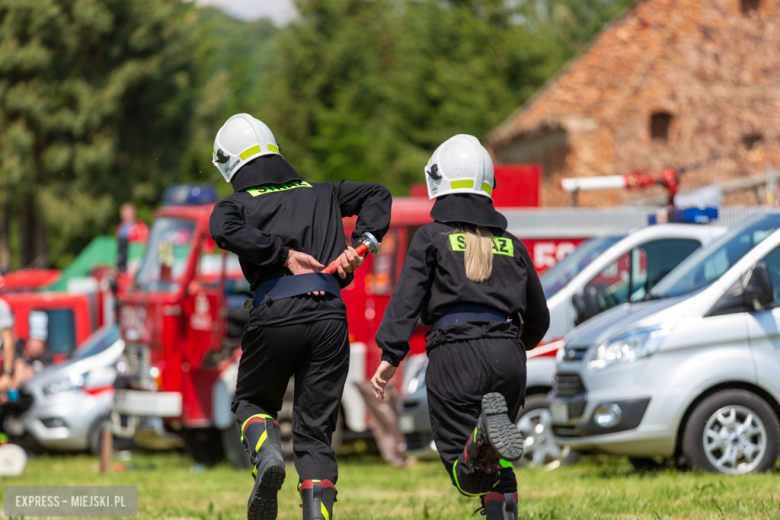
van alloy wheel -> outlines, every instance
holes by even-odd
[[[682,454],[692,467],[702,470],[737,475],[767,471],[774,468],[780,451],[780,422],[775,412],[769,403],[754,393],[743,389],[729,389],[719,391],[706,397],[695,405],[684,427],[682,447]]]
[[[767,433],[766,428],[757,413],[744,406],[730,405],[717,410],[708,420],[703,431],[703,440],[705,453],[708,459],[720,472],[734,474],[742,474],[750,472],[757,467],[766,455],[766,447]]]
[[[552,425],[552,416],[546,404],[544,395],[530,395],[526,399],[525,407],[520,410],[520,415],[516,423],[518,428],[525,438],[523,456],[521,460],[522,465],[528,467],[543,467],[547,469],[554,469],[562,465],[573,463],[579,458],[577,452],[572,452],[569,448],[558,445],[553,434]]]

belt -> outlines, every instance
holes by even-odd
[[[486,321],[507,322],[507,316],[492,309],[476,305],[463,305],[455,308],[439,319],[433,324],[429,333],[442,328],[454,326],[470,322]]]
[[[261,284],[256,288],[252,302],[254,308],[263,304],[269,304],[276,300],[288,298],[317,291],[325,292],[341,299],[341,295],[339,283],[333,275],[318,273],[309,273],[305,274],[284,277],[268,281]]]

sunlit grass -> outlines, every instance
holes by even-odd
[[[625,458],[585,457],[580,464],[552,471],[536,470],[519,470],[521,518],[547,519],[562,518],[609,518],[684,519],[755,518],[780,519],[780,477],[777,472],[739,477],[669,470],[647,473],[636,472]],[[133,485],[138,487],[139,518],[157,518],[236,519],[245,518],[245,504],[253,481],[247,471],[234,469],[226,465],[205,469],[195,466],[189,458],[180,454],[134,454],[132,460],[123,463],[126,471],[102,475],[97,473],[97,459],[89,456],[40,456],[30,459],[24,476],[3,479],[3,485]],[[479,505],[477,500],[460,497],[439,462],[418,462],[408,469],[395,469],[372,457],[351,457],[342,461],[338,485],[339,499],[333,515],[340,520],[422,518],[437,519],[468,518]],[[280,520],[301,518],[294,466],[289,465],[287,480],[280,494]]]

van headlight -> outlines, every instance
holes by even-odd
[[[76,390],[82,388],[89,373],[79,373],[73,372],[69,378],[56,381],[46,385],[42,388],[45,395],[52,395],[64,392]]]
[[[412,395],[425,384],[425,376],[428,360],[426,355],[422,354],[412,356],[405,361],[403,388],[405,395]]]
[[[670,330],[660,326],[646,328],[635,329],[604,342],[597,350],[595,356],[587,365],[591,371],[598,371],[613,365],[630,363],[650,356],[656,352],[665,338],[669,335]]]

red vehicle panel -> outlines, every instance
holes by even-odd
[[[28,341],[30,334],[30,313],[36,311],[46,313],[48,322],[47,341],[49,350],[53,355],[53,359],[56,364],[68,358],[75,349],[88,339],[97,326],[93,303],[88,295],[77,294],[73,295],[57,293],[11,293],[2,295],[2,299],[7,302],[14,314],[14,334],[17,339]]]

